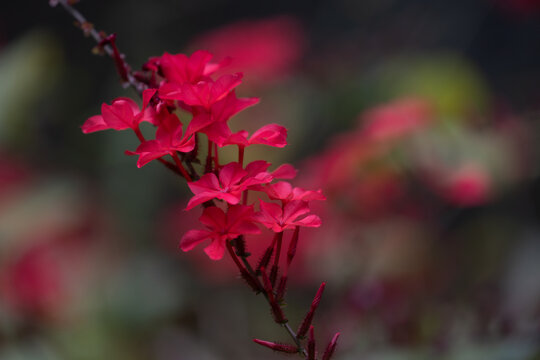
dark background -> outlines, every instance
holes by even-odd
[[[242,89],[244,96],[261,96],[262,103],[238,120],[243,126],[256,117],[288,126],[290,147],[254,154],[277,162],[293,162],[303,175],[299,181],[322,188],[329,200],[320,210],[325,225],[319,236],[307,232],[287,307],[292,321],[299,322],[321,280],[328,280],[327,292],[315,321],[321,348],[335,330],[343,331],[336,359],[538,359],[540,334],[539,243],[540,188],[539,167],[540,2],[533,0],[423,1],[419,0],[315,1],[127,1],[84,0],[76,6],[98,30],[116,33],[118,46],[133,69],[164,52],[193,52],[193,39],[232,23],[290,16],[303,28],[304,48],[286,77]],[[46,1],[2,3],[0,19],[0,359],[277,359],[281,356],[251,344],[251,338],[287,341],[260,299],[249,292],[227,266],[209,261],[198,248],[187,255],[177,249],[178,238],[196,222],[197,214],[189,215],[182,210],[189,194],[184,184],[156,164],[137,169],[134,158],[123,155],[137,145],[132,134],[108,131],[84,136],[79,128],[88,117],[100,113],[100,105],[120,96],[137,97],[131,89],[122,89],[111,58],[92,55],[93,40],[85,38],[62,7],[51,8]],[[323,163],[322,156],[341,144],[338,134],[357,134],[368,121],[359,114],[408,95],[423,96],[435,102],[437,125],[406,139],[369,164],[357,163],[359,176],[346,186],[331,187],[318,179],[310,165]],[[414,149],[425,140],[438,157],[437,162],[452,169],[453,161],[477,161],[488,170],[493,192],[479,204],[454,204],[431,188],[421,166],[425,158]],[[387,198],[387,188],[377,188],[380,168],[396,177],[406,196],[397,205]],[[359,211],[348,202],[364,189],[376,200],[361,202]]]

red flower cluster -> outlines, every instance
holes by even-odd
[[[283,165],[273,171],[268,171],[271,164],[263,160],[254,161],[244,166],[243,161],[245,148],[255,144],[282,147],[286,145],[287,130],[280,125],[269,124],[250,135],[244,130],[233,133],[229,127],[229,121],[234,115],[258,102],[258,98],[238,98],[234,90],[242,81],[242,73],[226,74],[215,79],[210,76],[227,63],[211,63],[212,55],[205,51],[197,51],[189,57],[183,54],[172,55],[167,53],[153,58],[136,74],[137,78],[149,87],[142,92],[143,102],[141,109],[132,99],[122,98],[115,99],[111,105],[103,104],[101,114],[89,118],[82,127],[84,134],[107,129],[121,130],[132,129],[142,143],[134,150],[126,153],[138,156],[138,168],[153,160],[158,160],[182,174],[194,195],[187,205],[187,211],[201,204],[205,209],[199,221],[208,229],[202,230],[190,230],[181,239],[180,248],[186,252],[207,239],[212,241],[204,250],[212,260],[222,259],[228,241],[242,236],[260,233],[258,223],[278,233],[300,226],[317,227],[321,224],[319,217],[309,213],[308,200],[325,200],[320,191],[308,191],[293,187],[290,183],[283,181],[272,183],[276,179],[292,179],[297,173],[291,165]],[[219,164],[219,150],[226,146],[238,146],[238,161],[225,164]],[[155,139],[145,139],[140,129],[141,122],[148,122],[156,127]],[[266,197],[279,203],[262,201],[248,205],[249,191],[264,193]],[[191,119],[185,128],[177,114],[179,108],[192,114]],[[203,142],[206,137],[206,162],[199,159]],[[174,163],[168,161],[165,156],[170,156]]]
[[[140,109],[131,99],[117,98],[111,105],[103,104],[101,114],[89,118],[81,128],[87,133],[108,129],[120,130],[133,129],[141,143],[135,151],[127,151],[127,155],[138,155],[138,168],[156,159],[184,177],[194,195],[185,209],[190,210],[200,205],[204,208],[200,221],[204,228],[188,230],[180,240],[180,248],[187,252],[206,240],[211,242],[203,250],[213,260],[222,259],[226,249],[247,283],[255,292],[264,294],[270,305],[274,321],[280,324],[288,323],[281,306],[285,295],[289,268],[296,252],[300,227],[319,227],[322,223],[318,216],[310,213],[308,201],[325,199],[320,190],[314,191],[298,188],[285,181],[274,181],[295,178],[296,170],[287,163],[270,172],[271,163],[259,159],[244,166],[244,150],[251,145],[260,144],[281,148],[286,145],[287,130],[280,125],[268,124],[250,135],[244,129],[234,133],[229,129],[229,121],[234,115],[258,102],[258,98],[238,98],[234,90],[242,81],[242,73],[226,74],[215,79],[210,76],[226,64],[210,62],[213,55],[205,51],[198,51],[189,56],[182,54],[173,55],[166,53],[160,57],[155,57],[145,64],[142,71],[133,73],[134,78],[146,87],[142,92],[143,103]],[[324,282],[310,309],[296,334],[288,327],[296,345],[286,346],[278,351],[301,353],[314,360],[314,339],[310,337],[308,350],[300,344],[310,326],[324,288]],[[261,228],[268,228],[276,234],[255,268],[249,260],[247,236],[261,234]],[[223,164],[219,163],[219,151],[226,146],[236,146],[238,150],[238,161]],[[146,139],[140,129],[142,121],[156,126],[155,139]],[[285,230],[293,230],[284,261],[280,262]],[[177,114],[180,109],[191,113],[191,118],[185,128]],[[322,359],[329,359],[335,347],[333,339]],[[258,192],[261,196],[249,196],[249,192]]]

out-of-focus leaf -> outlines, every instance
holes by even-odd
[[[532,357],[538,349],[538,346],[530,339],[512,339],[494,343],[481,345],[476,343],[467,344],[462,347],[458,347],[452,354],[442,358],[444,359],[453,360],[474,360],[483,359],[498,360],[521,359],[533,359]]]
[[[472,114],[481,114],[485,112],[489,99],[487,87],[482,77],[472,64],[455,54],[427,54],[425,55],[395,58],[379,67],[377,74],[380,76],[379,89],[382,97],[386,100],[403,96],[419,96],[431,100],[436,106],[437,112],[443,116],[459,119]]]
[[[36,115],[40,114],[40,103],[53,89],[58,78],[63,65],[63,59],[61,49],[54,37],[43,31],[36,30],[29,33],[0,52],[0,102],[0,144],[27,142],[31,140],[36,131],[36,124],[30,121],[36,121]]]
[[[53,178],[37,183],[30,187],[23,188],[16,192],[12,193],[10,197],[4,198],[0,212],[0,258],[3,253],[9,254],[8,249],[14,246],[21,247],[21,241],[30,241],[40,236],[30,236],[46,230],[67,228],[75,223],[82,213],[83,202],[77,183],[65,178]]]
[[[65,356],[64,359],[77,360],[107,359],[124,360],[138,360],[142,358],[135,356],[136,350],[134,346],[128,346],[123,342],[123,338],[116,333],[101,318],[93,319],[89,316],[75,326],[66,327],[53,334],[55,343],[60,345]]]
[[[0,349],[0,359],[5,360],[60,360],[61,358],[46,344],[38,339],[32,339],[8,346]]]
[[[172,264],[161,259],[150,256],[135,258],[124,266],[120,272],[111,277],[107,300],[108,311],[119,321],[128,326],[149,324],[153,321],[171,316],[184,305],[185,297],[182,293],[181,285],[184,281],[171,266]]]

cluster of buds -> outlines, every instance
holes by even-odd
[[[133,72],[115,45],[115,36],[98,33],[98,46],[113,58],[121,80],[136,89],[142,97],[142,108],[130,98],[121,97],[101,106],[101,114],[89,118],[82,126],[82,132],[89,133],[110,129],[133,131],[141,143],[134,151],[125,151],[129,155],[138,156],[137,166],[142,167],[155,159],[184,178],[193,194],[185,210],[203,209],[199,221],[205,228],[188,230],[180,240],[179,247],[184,251],[191,250],[201,243],[210,241],[204,250],[211,260],[220,260],[228,253],[236,265],[241,276],[256,293],[262,293],[269,303],[274,320],[286,329],[294,341],[294,346],[258,340],[254,341],[281,352],[298,353],[308,359],[316,359],[312,321],[326,283],[322,284],[297,332],[291,330],[282,308],[287,288],[288,273],[296,252],[301,227],[319,227],[322,223],[318,216],[310,213],[309,201],[326,199],[320,190],[307,190],[296,187],[284,180],[295,178],[297,172],[292,165],[284,164],[270,172],[271,164],[262,159],[244,164],[244,152],[247,147],[258,144],[281,148],[286,145],[287,130],[278,124],[268,124],[251,134],[244,130],[232,132],[228,123],[233,116],[258,102],[259,98],[238,98],[234,89],[242,82],[243,73],[236,73],[213,76],[229,63],[228,58],[218,63],[211,62],[213,55],[206,51],[196,51],[191,56],[165,53],[161,56],[152,58],[144,64],[141,71]],[[257,263],[252,263],[248,247],[251,241],[263,241],[251,237],[262,234],[262,230],[274,232],[273,239]],[[220,163],[220,150],[229,146],[237,147],[237,162]],[[152,124],[156,130],[154,139],[146,138],[141,130],[142,123]],[[66,1],[59,1],[81,24],[87,21]],[[324,360],[331,359],[339,333],[335,335],[323,356]],[[189,113],[189,122],[184,125],[178,115],[181,111]],[[285,259],[281,256],[287,236],[289,244]]]

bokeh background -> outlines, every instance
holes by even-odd
[[[230,70],[246,72],[240,95],[261,97],[261,103],[233,120],[234,126],[251,130],[273,121],[289,128],[289,146],[283,149],[251,148],[247,159],[263,158],[276,163],[291,162],[301,171],[296,185],[323,189],[329,200],[313,208],[324,219],[321,230],[304,232],[291,280],[287,311],[294,326],[302,317],[322,279],[329,283],[315,322],[321,346],[338,330],[342,332],[336,359],[492,359],[540,359],[540,183],[539,176],[540,154],[540,0],[423,1],[419,0],[254,1],[84,0],[77,6],[99,30],[118,33],[118,45],[134,69],[140,67],[150,56],[204,49],[233,58]],[[228,259],[214,263],[198,250],[183,255],[177,248],[178,241],[199,215],[183,211],[188,195],[185,184],[154,163],[139,169],[123,151],[137,147],[136,137],[126,132],[104,132],[83,136],[79,126],[117,96],[136,96],[120,85],[111,59],[92,55],[93,42],[72,25],[72,19],[60,8],[50,8],[45,1],[5,1],[0,12],[0,359],[71,359],[159,360],[278,359],[282,356],[252,344],[251,338],[287,341],[285,334],[273,322],[263,299],[253,295],[238,278]]]

